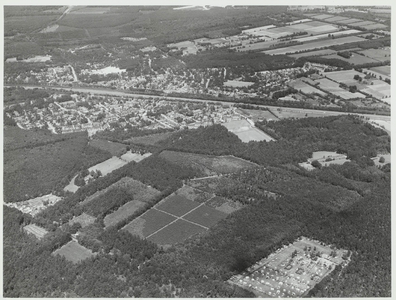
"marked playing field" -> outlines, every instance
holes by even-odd
[[[191,210],[199,206],[200,204],[196,202],[187,199],[187,198],[177,195],[172,195],[159,203],[159,205],[155,207],[158,209],[169,213],[180,217],[181,216],[185,214]]]
[[[45,229],[38,226],[34,224],[30,224],[22,228],[28,233],[32,234],[37,237],[35,238],[41,239],[48,233]]]
[[[65,259],[74,263],[77,263],[94,255],[92,251],[82,246],[76,242],[74,241],[70,241],[70,242],[53,252],[53,256],[58,254],[64,257],[65,257]]]
[[[204,232],[205,230],[204,228],[191,223],[181,219],[180,219],[166,227],[148,238],[151,241],[161,245],[171,245],[183,241],[189,237],[198,233]]]
[[[227,214],[215,209],[205,205],[203,205],[189,213],[185,216],[183,218],[189,221],[191,221],[197,223],[206,227],[210,227],[214,225],[221,220],[227,217]]]

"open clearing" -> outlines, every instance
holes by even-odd
[[[365,77],[365,74],[358,72],[354,70],[344,70],[346,71],[342,71],[326,72],[324,75],[329,78],[340,83],[343,83],[347,85],[355,85],[360,82],[354,79],[354,76],[357,75],[361,77]]]
[[[139,162],[148,157],[151,156],[151,153],[143,153],[145,154],[134,153],[130,151],[128,151],[120,157],[123,160],[127,162],[136,161],[134,162]]]
[[[112,226],[134,214],[135,212],[141,208],[146,207],[147,203],[137,200],[133,200],[129,202],[120,207],[114,212],[105,216],[104,221],[104,223],[106,228]]]
[[[92,251],[82,246],[76,242],[74,241],[70,241],[70,242],[53,252],[53,255],[59,255],[63,256],[67,260],[72,262],[73,263],[77,263],[94,255],[95,255]]]
[[[252,125],[253,121],[249,122],[248,121],[243,119],[244,120],[238,120],[227,122],[221,124],[225,127],[231,132],[235,134],[240,138],[242,142],[247,143],[251,141],[274,141],[274,139],[267,134]]]
[[[254,82],[234,81],[236,80],[229,80],[225,82],[224,81],[223,85],[229,87],[248,87],[254,84]]]
[[[36,238],[40,240],[41,239],[49,232],[45,230],[45,229],[34,224],[30,224],[24,227],[23,226],[24,231],[28,233],[29,234],[33,234]]]
[[[369,71],[373,71],[380,74],[390,77],[391,71],[391,67],[389,66],[381,66],[377,67],[373,67],[369,69]]]
[[[231,284],[234,284],[251,291],[259,297],[272,297],[293,298],[305,296],[313,287],[334,270],[337,265],[347,265],[350,260],[348,256],[348,251],[341,249],[337,249],[333,246],[327,246],[320,242],[301,237],[294,242],[294,243],[277,250],[266,258],[261,260],[241,274],[232,277],[227,281]]]
[[[333,151],[315,151],[317,152],[313,152],[311,158],[309,158],[307,162],[299,163],[299,165],[309,171],[316,169],[313,167],[311,163],[316,160],[323,166],[325,167],[329,166],[333,164],[341,165],[345,163],[346,162],[350,162],[350,161],[345,154],[340,154]]]
[[[391,52],[390,48],[386,47],[388,48],[376,49],[368,49],[360,51],[358,52],[361,54],[367,57],[369,57],[377,61],[381,61],[382,62],[391,60]]]
[[[181,219],[178,219],[177,221],[171,224],[160,231],[154,234],[147,239],[162,246],[169,246],[181,242],[190,237],[196,234],[207,231],[201,227]]]
[[[200,154],[172,151],[166,150],[161,152],[159,156],[171,162],[176,164],[183,165],[191,167],[200,171],[205,175],[226,174],[236,172],[242,169],[253,168],[257,166],[257,165],[251,162],[232,156],[213,156]]]
[[[89,172],[93,171],[100,170],[103,176],[104,176],[121,167],[127,164],[127,162],[115,156],[113,156],[113,157],[107,160],[100,163],[89,168]]]
[[[372,158],[372,159],[376,166],[382,166],[388,163],[391,163],[391,154],[378,154],[376,157]],[[383,157],[385,161],[382,163],[379,161],[381,157]]]
[[[380,100],[382,100],[391,96],[391,85],[383,81],[379,80],[372,80],[373,85],[369,85],[361,91],[367,93]]]

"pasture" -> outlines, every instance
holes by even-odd
[[[348,17],[336,16],[328,18],[325,19],[327,23],[328,22],[333,22],[337,23],[341,21],[344,21],[349,19]]]
[[[349,263],[349,257],[346,257],[347,251],[342,249],[337,249],[333,247],[324,245],[317,241],[308,239],[304,237],[301,237],[292,244],[284,246],[241,273],[241,274],[232,276],[228,282],[249,290],[261,297],[280,297],[284,298],[293,297],[304,297],[313,287],[334,270],[336,266]]]
[[[120,143],[114,142],[98,139],[93,139],[88,143],[92,146],[100,149],[106,151],[110,152],[112,156],[120,156],[126,152],[126,145]]]
[[[367,85],[364,89],[361,89],[361,91],[367,93],[380,100],[385,98],[389,98],[391,95],[391,85],[383,81],[379,80],[373,80],[370,82],[374,84]]]
[[[365,95],[362,94],[358,92],[352,93],[344,89],[339,87],[339,84],[326,78],[322,78],[315,81],[320,83],[319,87],[329,92],[330,93],[340,97],[343,99],[349,99],[361,97],[361,98],[365,98]]]
[[[104,219],[104,223],[106,228],[116,225],[116,224],[132,215],[138,210],[146,206],[148,204],[147,203],[137,200],[133,200],[129,202],[118,208],[117,210],[110,214],[106,215]]]
[[[70,241],[70,242],[60,248],[56,250],[51,254],[56,255],[60,255],[64,257],[67,260],[75,264],[80,262],[95,255],[92,251],[82,246],[78,243],[74,241]]]
[[[206,231],[205,228],[196,225],[181,219],[179,219],[175,222],[164,228],[158,232],[149,237],[148,240],[149,240],[162,246],[169,246],[178,243],[182,242],[188,238],[192,236]]]
[[[34,224],[30,224],[25,226],[24,225],[23,229],[26,233],[31,234],[33,234],[36,238],[40,240],[41,239],[49,232],[43,228],[38,226]]]
[[[302,80],[301,79],[297,79],[288,83],[288,85],[306,94],[309,94],[316,93],[322,96],[326,96],[328,94],[324,92],[320,90],[319,90],[312,86],[306,83]],[[327,72],[326,74],[328,74]]]
[[[315,19],[322,20],[328,19],[334,17],[334,15],[326,14],[321,14],[319,15],[318,15],[310,16]]]
[[[380,66],[378,67],[373,67],[369,69],[369,71],[373,71],[382,75],[384,75],[390,77],[391,71],[391,67],[389,66]]]
[[[367,57],[374,59],[374,60],[383,62],[386,61],[390,61],[391,59],[391,52],[390,48],[386,47],[388,48],[372,49],[368,49],[360,51],[358,52],[361,54]]]
[[[354,36],[350,36],[348,37],[344,37],[313,42],[308,43],[300,45],[291,46],[282,48],[275,49],[263,51],[261,52],[264,53],[272,55],[277,55],[291,53],[295,53],[301,51],[305,51],[313,49],[317,49],[326,48],[335,45],[343,45],[341,44],[356,42],[363,41],[366,39]]]
[[[364,77],[365,75],[361,73],[354,70],[346,70],[342,71],[336,71],[323,73],[326,77],[331,79],[340,83],[344,83],[347,85],[355,85],[360,82],[354,79],[354,76],[357,75],[361,77]]]
[[[358,22],[362,21],[359,19],[352,18],[348,18],[344,20],[340,20],[336,23],[347,24],[349,25],[350,24],[354,25],[352,24]]]
[[[387,28],[389,26],[383,25],[385,24],[376,23],[374,24],[369,25],[361,26],[367,30],[383,29]]]

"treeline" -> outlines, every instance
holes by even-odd
[[[77,205],[88,197],[98,191],[104,190],[112,184],[125,177],[131,177],[155,188],[161,191],[165,194],[175,190],[182,185],[182,180],[193,178],[196,174],[192,168],[182,167],[171,163],[161,158],[155,154],[138,163],[132,162],[102,177],[100,177],[88,185],[79,188],[76,193],[69,195],[62,201],[57,202],[54,206],[48,207],[47,209],[36,216],[35,221],[37,224],[48,227],[51,223],[56,222],[65,223],[73,217],[81,214],[81,208]],[[101,207],[95,208],[95,201],[92,202],[92,208],[97,216],[103,213]],[[120,204],[128,197],[124,195],[119,199],[108,200],[108,201]],[[106,197],[103,197],[103,202],[105,202]]]

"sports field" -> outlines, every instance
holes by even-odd
[[[73,263],[77,263],[83,260],[93,256],[94,254],[92,251],[82,246],[78,243],[74,241],[70,241],[70,242],[58,249],[53,252],[53,255],[60,255],[64,257],[67,260]]]
[[[227,217],[227,214],[218,210],[217,210],[205,205],[203,205],[198,208],[192,211],[185,216],[184,219],[201,225],[206,227],[210,227],[214,225],[221,220]]]
[[[188,200],[187,198],[177,195],[171,195],[164,200],[159,203],[156,207],[157,209],[179,217],[186,214],[186,213],[199,206],[200,204],[194,201]]]

